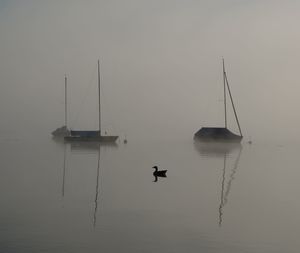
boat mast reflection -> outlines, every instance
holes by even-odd
[[[228,154],[224,153],[223,167],[222,173],[221,190],[220,202],[219,209],[219,227],[223,226],[222,225],[223,219],[223,209],[226,204],[227,204],[230,191],[232,183],[235,178],[236,177],[234,177],[237,171],[238,166],[241,154],[242,148],[243,147],[240,147],[237,158],[236,159],[234,165],[232,169],[229,177],[229,181],[227,182],[226,189],[225,187],[226,169],[226,165],[227,155]]]
[[[64,155],[63,168],[63,172],[62,187],[62,197],[64,197],[65,191],[65,182],[66,166],[66,153],[67,145],[64,145]]]
[[[94,199],[95,204],[93,220],[93,226],[95,229],[96,225],[97,212],[98,204],[99,187],[99,180],[100,164],[100,147],[99,145],[98,160],[97,169],[96,184],[96,188],[95,201]]]
[[[223,158],[223,166],[221,180],[221,186],[220,203],[218,208],[219,218],[218,223],[220,228],[222,226],[223,218],[223,212],[224,207],[227,203],[233,180],[235,179],[235,175],[237,171],[240,158],[242,151],[242,145],[239,143],[212,143],[214,142],[208,143],[204,143],[199,141],[195,141],[194,144],[195,149],[199,152],[201,156],[216,157],[218,158],[221,157]],[[228,181],[226,185],[226,168],[228,155],[238,152],[238,154],[233,165],[233,167],[230,173]]]
[[[62,184],[61,192],[63,199],[65,195],[65,190],[66,172],[68,163],[67,162],[67,149],[70,144],[70,150],[71,154],[80,155],[84,155],[97,154],[97,159],[96,178],[95,195],[94,199],[93,218],[93,225],[94,229],[96,227],[97,217],[98,203],[99,199],[100,177],[100,154],[101,148],[109,148],[109,149],[118,147],[118,145],[114,145],[110,144],[108,145],[104,145],[97,143],[86,143],[76,142],[68,144],[66,142],[64,145],[64,158],[63,163]]]

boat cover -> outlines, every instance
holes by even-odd
[[[194,137],[196,138],[205,139],[211,139],[216,140],[220,139],[227,140],[238,140],[242,139],[242,136],[237,135],[233,133],[226,128],[218,127],[204,127],[199,130],[199,131],[195,133]]]
[[[71,136],[86,137],[95,137],[100,135],[100,131],[98,130],[94,131],[92,130],[88,131],[78,130],[71,130]]]

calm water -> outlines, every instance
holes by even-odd
[[[118,147],[100,146],[100,153],[98,146],[70,146],[46,138],[38,141],[30,140],[1,140],[0,198],[1,202],[0,217],[0,252],[161,252],[299,252],[300,242],[298,238],[300,233],[300,202],[299,198],[300,158],[297,144],[255,143],[251,145],[243,143],[241,147],[234,147],[230,149],[216,148],[206,148],[195,146],[192,140],[165,142],[139,142],[119,143]],[[166,178],[159,178],[155,183],[152,174],[154,164],[168,170]]]

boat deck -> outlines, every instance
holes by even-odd
[[[109,143],[115,142],[118,138],[118,136],[67,136],[63,138],[65,139],[64,140],[68,142],[111,142]]]

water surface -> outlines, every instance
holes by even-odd
[[[38,140],[1,140],[0,197],[1,201],[0,218],[0,252],[188,252],[299,252],[300,214],[299,157],[296,144],[259,143],[247,144],[230,148],[200,147],[194,144],[193,140],[177,141],[130,141],[126,144],[120,143],[116,146],[87,146],[66,144],[45,138]],[[154,165],[167,170],[167,178],[159,178],[156,183],[152,174]]]

